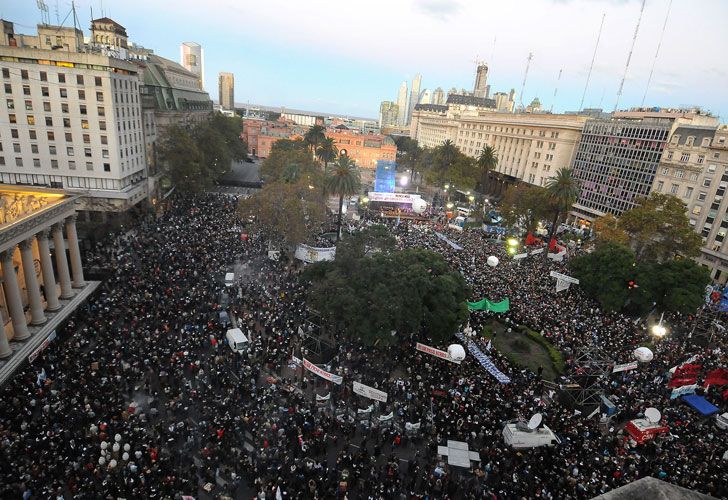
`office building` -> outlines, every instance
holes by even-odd
[[[384,101],[380,104],[379,121],[379,127],[380,129],[388,127],[396,127],[398,124],[399,109],[398,105],[391,101]]]
[[[3,41],[8,44],[0,46],[0,77],[5,105],[0,107],[0,139],[2,146],[0,157],[0,180],[3,184],[45,186],[85,195],[79,199],[77,207],[82,220],[104,220],[108,212],[123,212],[145,200],[147,193],[147,170],[140,98],[140,70],[134,63],[114,56],[127,54],[126,32],[123,27],[107,18],[92,21],[92,41],[83,52],[78,51],[78,31],[58,30],[63,36],[59,43],[52,38],[15,36],[12,23],[3,22]],[[48,48],[48,41],[63,47],[55,50]],[[39,33],[52,31],[49,26],[41,26]]]
[[[446,97],[444,92],[442,88],[441,87],[437,87],[433,93],[432,96],[431,104],[440,105],[444,105],[446,101]]]
[[[409,107],[408,88],[407,82],[403,81],[400,86],[397,102],[398,110],[398,124],[403,127],[408,125],[407,119],[407,115]]]
[[[473,93],[475,97],[485,98],[489,98],[489,88],[487,84],[488,66],[484,63],[479,63],[476,72],[476,76]]]
[[[219,103],[222,109],[234,111],[234,77],[233,73],[219,72]]]
[[[194,42],[183,42],[180,47],[180,64],[188,71],[196,75],[199,81],[199,85],[200,89],[204,89],[204,53],[201,45]]]
[[[408,125],[411,121],[412,114],[415,106],[419,103],[421,88],[421,82],[422,78],[420,74],[416,74],[412,81],[412,83],[408,105],[408,109],[406,122]]]

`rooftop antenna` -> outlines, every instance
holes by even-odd
[[[624,72],[619,88],[614,108],[615,113],[617,111],[620,99],[622,95],[623,88],[627,73],[630,63],[635,43],[637,38],[640,25],[645,5],[646,0],[642,0],[640,12],[635,30],[633,37],[631,46],[626,63]]]
[[[523,109],[524,108],[523,103],[523,95],[527,78],[528,73],[530,65],[530,63],[533,57],[533,55],[530,51],[527,59],[527,63],[525,71],[524,76],[520,93],[519,101],[521,109]]]
[[[668,20],[672,4],[672,0],[669,1],[668,7],[659,41],[657,47],[653,62],[645,90],[641,104],[643,108],[650,85],[657,59],[659,55],[660,50],[662,41],[665,33]]]
[[[598,47],[606,14],[607,13],[603,13],[597,39],[594,50],[593,55],[589,69],[585,86],[583,94],[581,100],[579,108],[580,112],[583,108],[583,104],[588,87],[593,68]]]
[[[57,22],[57,24],[60,24],[59,5],[59,2],[60,1],[56,0],[55,5],[55,14]]]
[[[550,108],[550,112],[553,112],[554,102],[557,95],[558,87],[562,74],[563,69],[560,69],[558,74],[557,81],[553,96],[552,104]]]
[[[37,6],[40,11],[41,15],[41,23],[44,24],[50,24],[49,12],[47,4],[42,0],[36,0],[36,2]]]

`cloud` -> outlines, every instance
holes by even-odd
[[[458,13],[460,11],[461,7],[460,3],[456,0],[415,0],[415,7],[424,14],[439,20],[446,20],[451,16]]]

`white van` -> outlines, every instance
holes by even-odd
[[[226,335],[226,340],[232,351],[237,353],[246,351],[248,346],[248,341],[247,337],[243,334],[242,329],[237,328],[227,330]]]
[[[229,286],[228,287],[233,285],[235,278],[235,274],[233,273],[226,273],[225,276],[225,286]]]
[[[521,448],[533,448],[543,446],[553,446],[562,442],[545,424],[534,430],[529,429],[524,425],[519,426],[516,421],[506,423],[502,432],[505,443],[516,449]]]

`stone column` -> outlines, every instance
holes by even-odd
[[[76,215],[74,215],[65,219],[66,235],[69,249],[74,288],[82,288],[85,286],[85,282],[83,272],[81,256],[76,228]]]
[[[61,287],[61,293],[60,297],[63,299],[68,299],[74,296],[71,283],[66,252],[61,223],[53,224],[52,233],[54,242],[56,258],[56,263],[59,276],[59,280]]]
[[[23,340],[30,337],[30,333],[28,329],[22,302],[21,295],[13,263],[13,250],[7,250],[0,255],[0,259],[2,266],[3,280],[5,291],[6,301],[13,326],[15,340]]]
[[[5,329],[4,323],[0,318],[0,359],[6,358],[12,355],[12,350],[9,345],[8,338]]]
[[[58,300],[58,294],[48,241],[49,233],[49,229],[45,229],[36,235],[43,279],[44,292],[46,301],[46,309],[50,312],[59,310],[61,306]]]
[[[35,271],[32,247],[32,239],[26,239],[20,243],[21,256],[28,299],[30,305],[31,315],[31,324],[38,325],[46,322],[46,318],[43,311],[43,307],[38,280]]]

